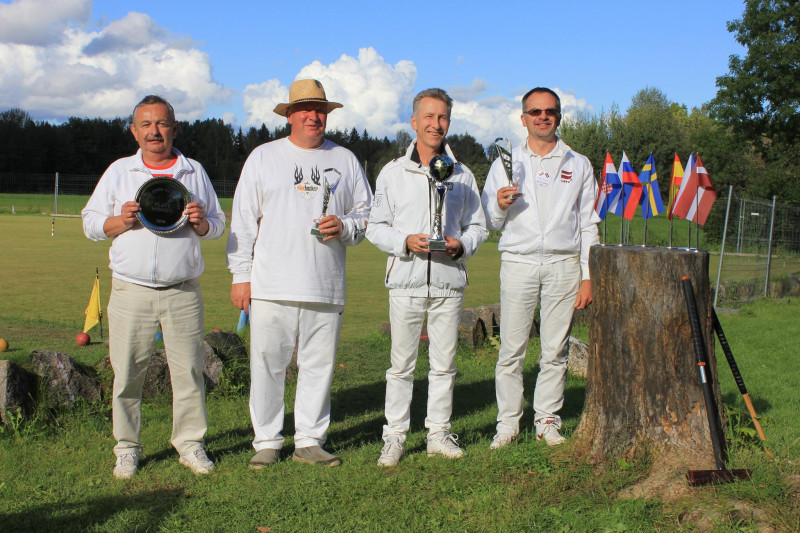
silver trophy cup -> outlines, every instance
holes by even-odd
[[[432,230],[429,240],[428,245],[429,251],[446,251],[446,241],[443,233],[442,212],[444,207],[446,192],[452,189],[453,183],[445,183],[453,175],[455,164],[453,159],[446,155],[438,155],[431,159],[429,165],[430,185],[434,193],[435,204],[434,218]]]
[[[328,168],[323,171],[322,185],[323,191],[322,203],[323,201],[322,213],[315,223],[310,232],[313,235],[320,237],[324,237],[327,235],[322,233],[319,229],[320,220],[327,216],[327,211],[331,196],[333,195],[338,185],[341,178],[341,174],[336,168]]]
[[[508,181],[508,186],[515,187],[519,184],[513,180],[513,172],[511,152],[511,144],[509,140],[505,138],[498,138],[494,141],[494,145],[497,151]],[[510,194],[506,197],[510,200],[516,199],[524,195],[520,192],[514,194]]]

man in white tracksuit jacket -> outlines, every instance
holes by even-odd
[[[427,454],[454,458],[464,456],[455,436],[449,432],[455,374],[454,360],[458,341],[458,324],[467,278],[465,263],[477,250],[488,235],[474,175],[463,165],[457,162],[451,179],[452,189],[446,192],[442,223],[447,251],[429,252],[428,243],[434,218],[435,192],[430,188],[427,165],[434,156],[445,154],[456,160],[445,140],[453,101],[441,89],[429,89],[416,96],[411,124],[418,136],[405,155],[387,164],[377,178],[375,195],[367,229],[367,239],[388,255],[385,283],[390,292],[391,350],[391,367],[386,374],[387,384],[385,406],[386,424],[383,430],[384,446],[377,464],[384,466],[396,466],[404,453],[404,445],[409,427],[414,372],[421,330],[426,311],[428,316],[427,329],[430,343],[429,352],[430,364],[427,415],[425,425],[428,429]]]
[[[534,394],[534,422],[537,440],[544,439],[548,445],[561,444],[564,439],[560,434],[561,420],[557,413],[563,405],[568,353],[568,339],[574,309],[582,309],[591,303],[591,285],[588,264],[590,246],[598,243],[597,216],[594,211],[597,187],[589,160],[574,151],[555,135],[561,117],[560,100],[551,89],[534,88],[522,98],[522,122],[528,132],[526,143],[512,150],[513,180],[516,186],[510,186],[499,157],[492,165],[482,195],[488,228],[503,231],[498,247],[501,253],[501,347],[496,368],[496,391],[498,406],[497,431],[490,447],[496,449],[508,445],[517,437],[522,413],[523,387],[522,369],[535,310],[541,299],[540,326],[541,351],[540,368]]]
[[[117,160],[104,173],[82,213],[84,233],[94,242],[113,238],[109,253],[110,267],[113,272],[112,287],[108,308],[110,361],[114,372],[112,407],[116,462],[113,476],[126,480],[137,474],[142,445],[139,439],[141,423],[141,394],[158,326],[162,329],[173,391],[173,428],[171,442],[180,455],[179,461],[197,474],[208,474],[215,468],[204,451],[203,439],[207,426],[203,370],[203,303],[198,279],[204,269],[200,240],[220,238],[225,228],[225,218],[210,180],[200,163],[185,157],[171,145],[179,129],[172,106],[160,96],[150,95],[137,104],[132,115],[131,130],[140,147],[135,155]],[[141,209],[136,197],[140,187],[155,177],[173,179],[186,187],[193,199],[185,206],[186,224],[168,234],[157,234],[144,227],[137,217]]]
[[[335,467],[341,459],[323,449],[330,421],[330,393],[345,301],[346,248],[362,241],[372,195],[362,167],[352,152],[324,138],[328,113],[343,105],[328,101],[320,81],[306,79],[294,81],[289,90],[290,102],[277,105],[273,112],[286,117],[291,129],[290,136],[256,147],[245,162],[234,198],[230,233],[227,245],[228,268],[234,276],[230,296],[235,306],[250,313],[251,357],[250,412],[255,435],[253,445],[256,451],[248,466],[258,471],[278,462],[283,442],[285,372],[296,345],[298,373],[294,410],[295,428],[293,461]],[[335,188],[329,196],[327,216],[322,217],[326,181]],[[318,217],[320,237],[310,233]]]

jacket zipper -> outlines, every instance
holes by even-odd
[[[431,274],[432,269],[431,252],[429,251],[427,255],[427,297],[430,298]],[[429,214],[429,233],[433,228],[433,223],[431,211],[432,207],[432,192],[430,187],[428,184]],[[428,239],[430,244],[430,233]]]

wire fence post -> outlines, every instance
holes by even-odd
[[[54,213],[58,215],[58,203],[59,181],[59,172],[55,173],[54,197]]]
[[[718,264],[718,268],[715,291],[713,306],[715,309],[717,306],[721,274],[722,268],[728,224],[732,197],[732,185],[730,185],[729,190],[722,239],[719,259]]]
[[[767,254],[767,262],[765,279],[764,288],[764,296],[767,297],[768,295],[768,286],[770,274],[771,262],[771,251],[773,235],[774,222],[775,216],[776,200],[777,196],[773,196],[772,203],[771,216]]]

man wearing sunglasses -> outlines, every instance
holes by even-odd
[[[498,247],[501,252],[501,347],[496,368],[496,391],[498,406],[497,430],[489,448],[497,449],[508,445],[518,437],[523,399],[523,364],[535,310],[541,303],[540,320],[541,357],[533,404],[536,440],[544,440],[550,447],[564,442],[560,434],[561,420],[557,413],[563,405],[568,353],[568,341],[574,309],[583,309],[592,302],[588,262],[590,246],[599,242],[597,224],[600,220],[593,210],[597,189],[590,160],[571,149],[555,134],[561,119],[560,99],[553,90],[537,86],[522,97],[522,124],[527,130],[526,142],[512,150],[512,187],[499,158],[492,165],[481,197],[489,230],[503,230]]]

